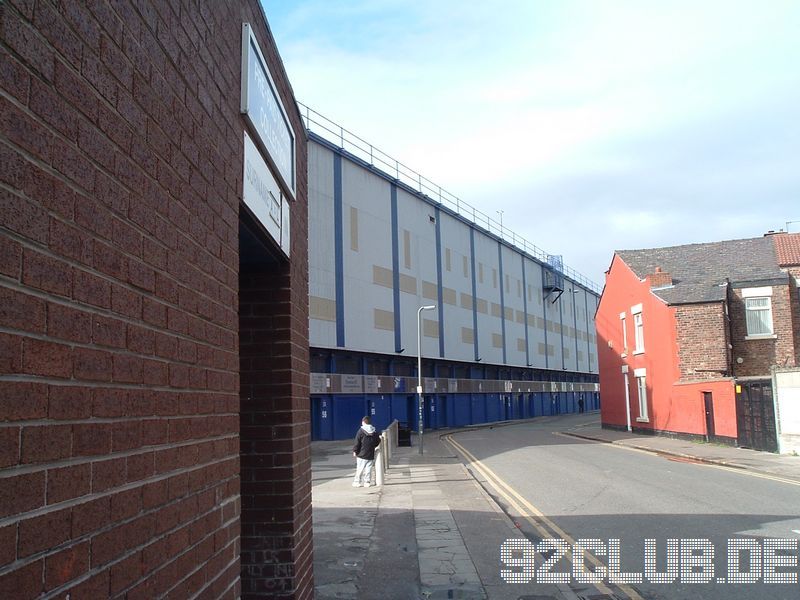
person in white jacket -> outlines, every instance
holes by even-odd
[[[375,428],[371,423],[371,419],[368,415],[362,418],[361,425],[356,435],[352,452],[357,461],[356,471],[352,486],[355,487],[370,487],[372,479],[372,473],[375,461],[375,451],[380,443],[380,437]]]

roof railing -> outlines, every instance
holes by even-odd
[[[306,128],[324,139],[432,200],[451,209],[456,213],[520,249],[547,265],[551,255],[481,211],[422,175],[410,167],[382,151],[360,137],[311,108],[298,101]],[[602,292],[602,287],[582,274],[565,265],[561,270],[564,275],[578,283],[598,293]]]

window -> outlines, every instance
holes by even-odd
[[[639,416],[636,421],[648,421],[647,399],[646,380],[646,369],[634,369],[634,375],[636,380],[638,400],[639,402]]]
[[[622,333],[622,356],[626,356],[628,349],[627,333],[626,318],[626,312],[620,313],[620,318]]]
[[[745,305],[745,312],[747,333],[747,337],[764,337],[773,335],[773,326],[771,302],[772,291],[772,287],[763,287],[759,288],[748,288],[741,290]]]
[[[635,344],[634,353],[636,354],[644,352],[643,320],[642,317],[642,305],[640,304],[631,308],[631,312],[633,313],[634,324]]]

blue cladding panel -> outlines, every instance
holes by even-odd
[[[343,200],[342,183],[342,167],[341,156],[337,154],[334,157],[334,242],[335,264],[336,328],[336,345],[343,348],[345,344],[344,296],[343,222],[342,205]]]
[[[454,410],[450,413],[452,415],[451,420],[453,426],[463,426],[471,423],[471,414],[472,410],[471,401],[471,396],[468,394],[459,394],[454,396],[453,407]]]
[[[472,394],[471,399],[473,423],[483,423],[487,422],[486,411],[486,404],[484,394]]]
[[[363,396],[355,397],[338,396],[332,399],[333,433],[334,439],[347,439],[355,436],[357,431],[360,426],[362,417],[367,414],[368,406],[367,400]]]
[[[392,255],[393,285],[393,303],[395,338],[395,352],[400,352],[402,348],[401,324],[400,315],[399,262],[399,244],[398,221],[397,192],[397,187],[392,184],[391,189]]]
[[[374,426],[380,431],[386,428],[392,421],[391,408],[392,410],[391,402],[388,396],[368,396],[368,400],[370,407],[370,413],[372,417]]]
[[[497,394],[485,394],[486,414],[486,422],[494,422],[500,420],[502,416],[501,410],[502,406],[500,396]]]

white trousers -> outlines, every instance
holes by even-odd
[[[356,472],[353,483],[356,484],[367,484],[371,483],[372,473],[375,461],[361,458],[357,458]]]

